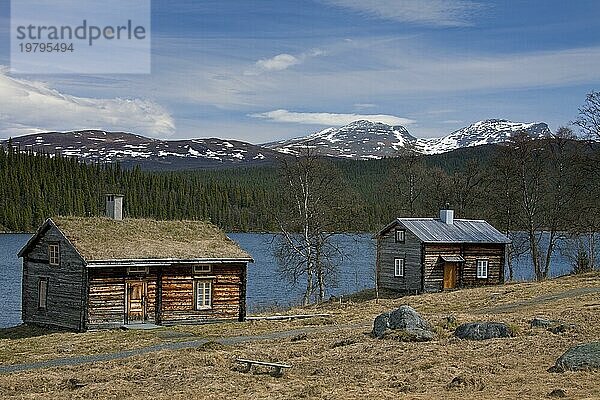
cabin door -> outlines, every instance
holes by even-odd
[[[127,323],[143,323],[147,317],[146,307],[147,291],[147,282],[143,281],[129,281],[127,284]]]
[[[444,264],[444,270],[443,289],[452,289],[456,287],[457,279],[457,272],[458,268],[456,263],[448,263],[448,262]]]

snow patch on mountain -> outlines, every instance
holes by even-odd
[[[297,155],[306,147],[317,149],[320,154],[328,156],[358,159],[368,159],[388,157],[397,155],[399,150],[409,148],[424,154],[437,154],[447,152],[461,148],[506,142],[515,132],[524,131],[533,137],[538,138],[550,135],[550,131],[545,123],[523,123],[497,119],[480,121],[440,138],[423,139],[412,136],[404,126],[394,126],[362,120],[354,122],[340,128],[328,128],[304,137],[268,143],[263,146],[287,154]]]

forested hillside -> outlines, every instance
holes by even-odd
[[[364,161],[336,160],[325,161],[331,174],[338,174],[345,183],[344,195],[348,203],[353,202],[342,229],[353,231],[373,231],[398,216],[436,216],[439,209],[449,203],[458,217],[488,219],[501,230],[522,228],[527,216],[522,214],[520,203],[524,191],[532,189],[539,208],[535,211],[541,227],[554,220],[561,229],[571,227],[582,209],[593,209],[598,201],[591,189],[597,187],[598,178],[589,158],[596,152],[585,144],[540,142],[518,160],[504,148],[489,146],[466,149],[435,156],[407,154],[397,158]],[[104,211],[104,194],[117,192],[125,194],[125,214],[130,217],[148,217],[160,219],[208,219],[229,231],[267,231],[277,229],[275,210],[282,209],[284,185],[280,183],[278,168],[257,168],[177,172],[145,172],[138,168],[124,170],[117,164],[83,164],[71,158],[19,152],[0,148],[0,226],[9,231],[32,231],[47,217],[55,215],[102,215]],[[560,169],[556,157],[561,157]]]

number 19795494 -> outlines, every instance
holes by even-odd
[[[59,53],[72,52],[74,51],[73,43],[46,43],[29,42],[25,43],[20,43],[19,46],[20,52],[25,53],[50,53],[55,52]]]

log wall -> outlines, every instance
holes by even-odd
[[[86,271],[83,260],[68,241],[56,227],[50,226],[23,256],[22,309],[22,318],[25,323],[64,328],[80,331],[85,329]],[[47,279],[48,283],[47,292],[46,309],[39,309],[39,279]],[[49,265],[48,245],[59,243],[60,261],[59,265]]]
[[[147,281],[146,322],[168,325],[184,323],[198,323],[229,319],[245,319],[246,264],[214,264],[210,272],[199,274],[193,274],[192,266],[186,265],[167,267],[150,267],[147,274],[128,274],[126,267],[104,268],[89,268],[88,328],[94,329],[118,326],[127,323],[126,283],[130,281]],[[212,282],[212,305],[210,309],[196,310],[194,300],[194,281],[198,279],[206,279]]]
[[[391,229],[386,233],[377,239],[377,276],[379,288],[398,292],[409,293],[416,293],[422,291],[421,250],[421,242],[418,237],[408,230],[406,230],[402,224],[398,223],[396,227]],[[395,258],[405,258],[405,266],[404,277],[395,277]],[[405,229],[405,239],[404,243],[395,243],[395,230],[397,229]]]
[[[196,323],[227,319],[240,319],[243,313],[245,318],[245,282],[246,264],[214,264],[211,272],[200,274],[192,274],[192,267],[187,266],[164,268],[162,276],[162,297],[161,320],[162,324]],[[212,283],[212,305],[211,309],[195,310],[194,297],[194,283],[195,279],[209,279]]]
[[[443,288],[444,264],[440,257],[443,256],[461,256],[466,261],[463,263],[459,263],[457,288],[461,288],[503,284],[503,274],[505,259],[505,244],[426,244],[424,248],[425,250],[425,275],[424,282],[426,291],[441,291]],[[488,260],[488,278],[477,278],[477,260],[482,259]]]
[[[88,329],[119,326],[127,323],[126,286],[128,282],[134,282],[145,281],[147,286],[146,297],[146,322],[154,323],[156,314],[156,292],[158,267],[149,268],[149,273],[128,273],[126,267],[116,267],[112,268],[89,268]]]

